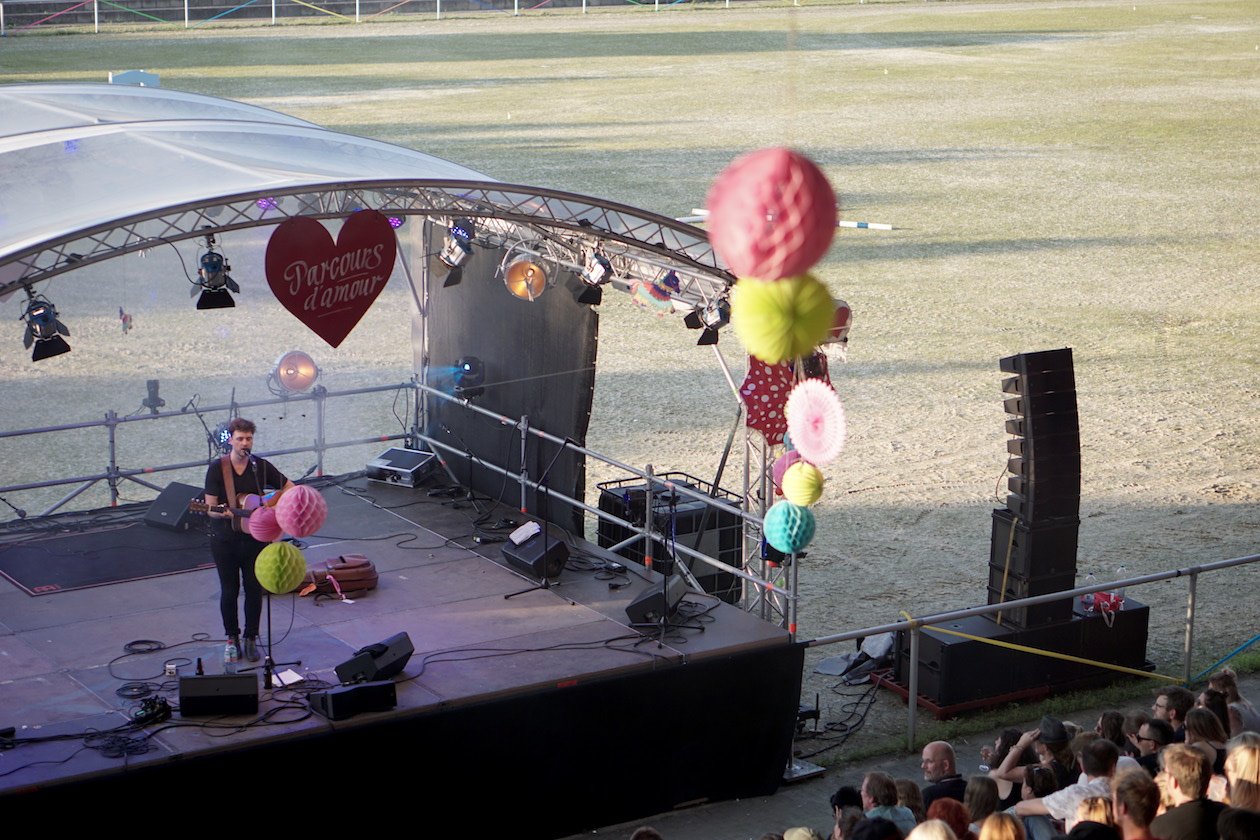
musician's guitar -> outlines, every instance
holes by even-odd
[[[272,507],[276,504],[283,493],[284,489],[264,495],[252,494],[239,494],[237,500],[237,506],[230,506],[226,503],[215,505],[209,505],[203,501],[193,500],[189,502],[189,511],[197,513],[231,513],[240,518],[247,519],[251,513],[261,507]]]

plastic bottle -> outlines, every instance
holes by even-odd
[[[1125,588],[1122,586],[1115,590],[1115,595],[1117,598],[1117,603],[1116,605],[1118,609],[1123,607],[1125,595]],[[1116,571],[1117,580],[1122,580],[1128,577],[1126,566],[1120,565]]]
[[[1094,613],[1095,609],[1095,593],[1088,593],[1080,596],[1082,607],[1085,613],[1090,614]],[[1092,573],[1088,573],[1081,585],[1087,587],[1096,585],[1096,578]]]
[[[223,661],[224,673],[228,674],[232,674],[236,673],[239,660],[239,652],[235,644],[230,639],[224,649]]]

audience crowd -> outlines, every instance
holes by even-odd
[[[831,798],[832,820],[829,835],[802,826],[762,837],[766,840],[968,840],[1260,840],[1260,712],[1239,693],[1235,672],[1227,668],[1211,676],[1207,689],[1197,695],[1177,685],[1158,688],[1150,711],[1105,711],[1091,730],[1046,715],[1035,730],[1008,729],[980,753],[982,774],[963,777],[953,745],[943,741],[931,742],[922,751],[923,784],[876,771],[867,773],[858,785],[841,787]],[[661,835],[644,827],[631,840],[655,840]]]

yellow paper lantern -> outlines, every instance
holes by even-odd
[[[822,283],[811,275],[803,275],[769,282],[747,277],[736,283],[731,294],[731,322],[738,336],[750,354],[771,365],[808,354],[826,337],[831,327],[835,308],[830,294]]]
[[[275,594],[284,594],[293,590],[301,583],[306,573],[306,563],[303,553],[289,542],[276,542],[268,545],[260,552],[255,562],[255,575],[262,587]]]
[[[781,487],[784,496],[788,501],[800,506],[807,507],[818,501],[822,494],[825,479],[821,471],[811,463],[799,461],[790,466],[784,474]]]

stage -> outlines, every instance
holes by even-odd
[[[396,682],[398,707],[334,722],[309,711],[300,688],[261,690],[259,715],[216,718],[174,716],[114,739],[22,741],[119,727],[133,718],[142,700],[118,696],[125,683],[148,683],[178,706],[177,681],[162,672],[172,660],[187,675],[201,656],[207,674],[223,671],[217,576],[212,567],[34,596],[7,581],[0,582],[0,728],[14,726],[17,745],[0,752],[0,793],[11,811],[144,792],[171,797],[195,789],[212,800],[227,783],[234,809],[269,809],[300,796],[316,808],[355,800],[376,818],[421,806],[425,828],[467,826],[470,817],[451,803],[483,796],[506,830],[530,837],[561,836],[694,803],[771,793],[787,764],[799,695],[803,651],[783,630],[703,593],[688,593],[664,638],[631,628],[624,608],[656,576],[631,562],[625,572],[610,570],[611,554],[570,535],[571,557],[556,586],[505,598],[533,584],[504,565],[493,525],[522,515],[500,504],[475,528],[478,512],[466,502],[357,477],[318,481],[330,513],[320,533],[304,540],[308,565],[351,552],[369,556],[380,571],[380,587],[352,603],[277,595],[270,604],[276,662],[302,661],[295,669],[309,679],[337,684],[333,669],[359,649],[405,630],[416,650]],[[50,565],[89,562],[82,545],[99,538],[99,513],[56,517],[57,533],[35,539],[10,528],[1,552],[43,550]],[[173,533],[141,522],[144,508],[109,513],[117,549],[144,553],[149,539],[168,547]],[[185,535],[188,566],[208,561],[205,537],[194,530]]]

